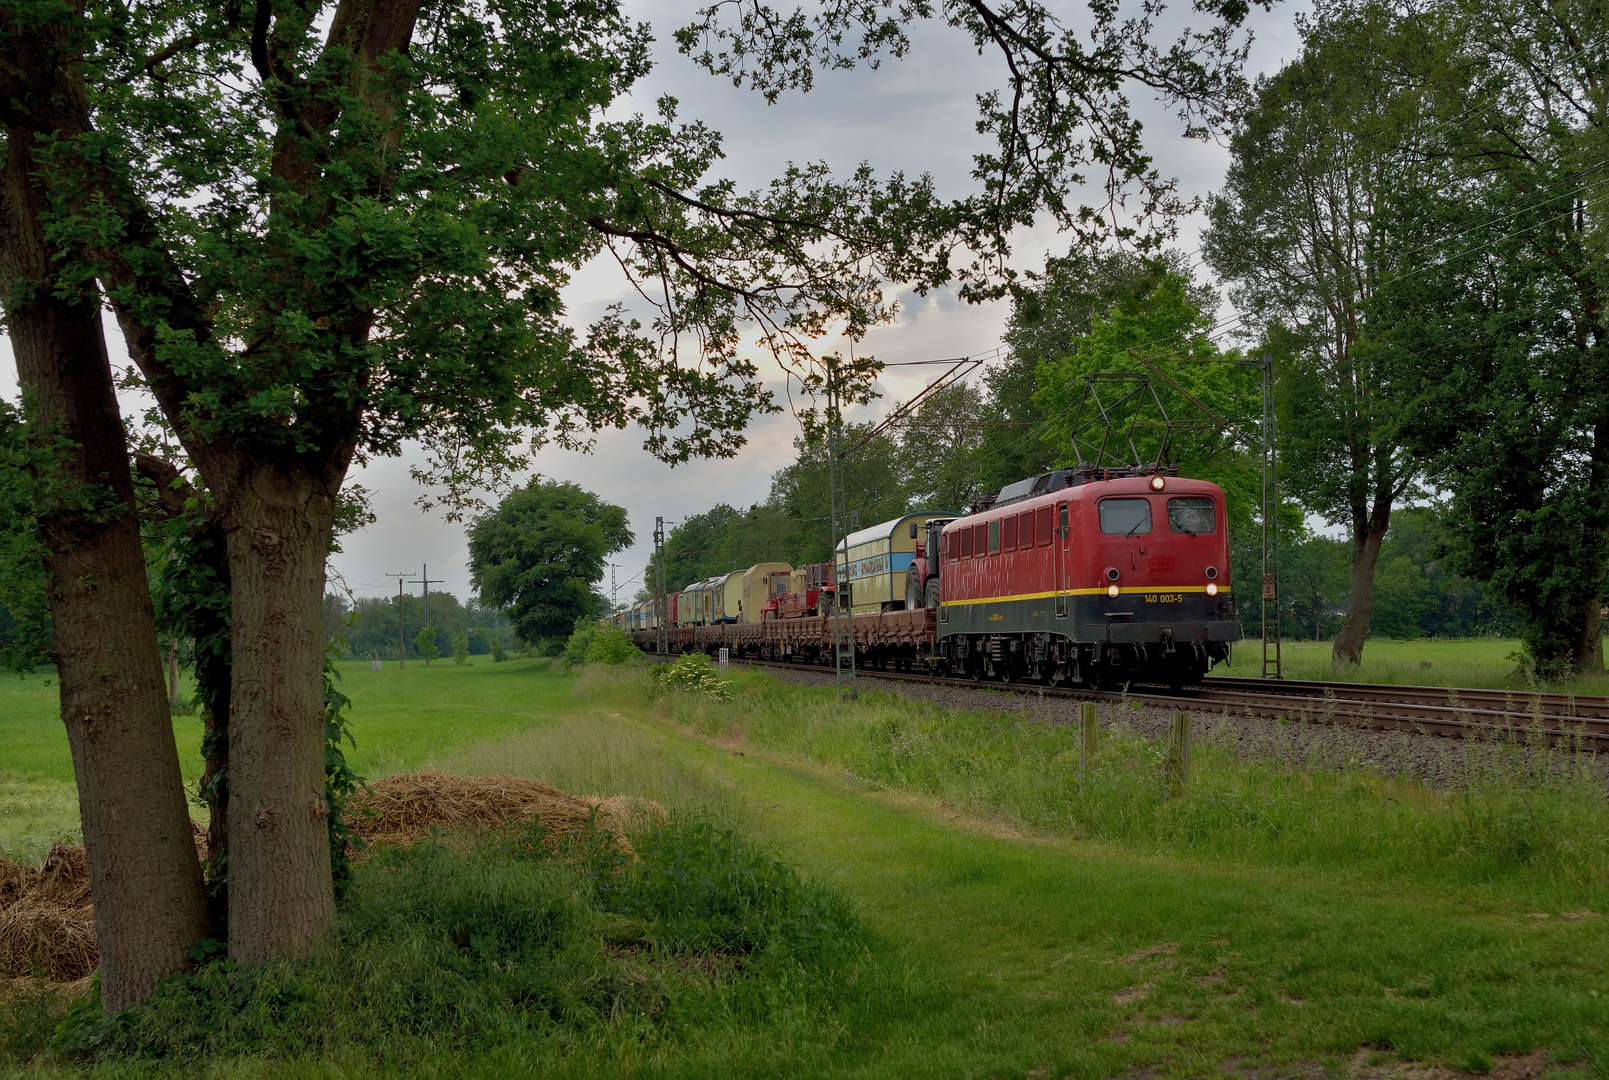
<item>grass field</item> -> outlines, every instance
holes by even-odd
[[[567,1046],[515,1034],[417,1069],[447,1076],[1201,1077],[1390,1076],[1405,1061],[1440,1077],[1535,1067],[1512,1075],[1609,1077],[1609,932],[1600,913],[1609,911],[1608,821],[1601,799],[1567,783],[1436,794],[1408,784],[1244,766],[1202,750],[1183,800],[1165,799],[1155,782],[1156,749],[1136,740],[1109,739],[1097,783],[1078,785],[1065,733],[1010,717],[938,711],[878,695],[840,709],[827,692],[742,673],[733,701],[653,697],[641,672],[595,669],[573,677],[536,660],[375,673],[348,669],[358,770],[372,776],[425,764],[455,771],[522,774],[590,794],[641,794],[761,838],[790,863],[849,898],[868,931],[870,968],[825,1011],[790,1005],[756,1018],[710,1014],[659,1041],[606,1037]],[[249,1059],[210,1067],[210,1075],[358,1076],[399,1071],[383,1059],[284,1062]],[[9,774],[18,793],[65,778],[65,745],[19,723],[29,768]],[[0,716],[49,712],[45,687],[0,683]],[[9,806],[0,806],[0,837],[15,829]],[[145,1075],[147,1067],[105,1066],[107,1074]]]
[[[1317,680],[1336,680],[1400,685],[1428,685],[1507,689],[1539,689],[1609,696],[1609,675],[1588,676],[1563,683],[1532,684],[1517,672],[1521,644],[1516,640],[1484,638],[1463,640],[1371,640],[1366,643],[1361,665],[1337,670],[1331,664],[1331,643],[1288,640],[1282,643],[1282,657],[1286,678]],[[1246,677],[1258,677],[1262,658],[1261,641],[1249,640],[1235,644],[1233,664],[1219,667],[1213,674]]]

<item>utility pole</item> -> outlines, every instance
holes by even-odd
[[[399,589],[397,606],[398,612],[399,646],[399,670],[405,666],[405,637],[403,612],[404,581],[408,572],[397,573],[387,572],[385,576],[393,576],[398,578],[398,585]]]
[[[840,560],[839,544],[846,536],[847,495],[842,472],[841,449],[842,430],[840,402],[838,390],[836,357],[828,356],[827,407],[831,534],[835,581],[833,623],[835,682],[840,702],[846,696],[858,701],[858,687],[856,677],[853,613],[845,610],[850,600],[848,551],[846,543]]]
[[[617,594],[618,591],[616,581],[616,565],[611,563],[610,568],[611,592],[611,613],[618,607]]]
[[[1261,366],[1263,379],[1262,454],[1262,581],[1261,589],[1262,637],[1262,678],[1282,679],[1282,666],[1278,587],[1278,525],[1277,468],[1275,444],[1274,376],[1272,352],[1265,352]],[[1272,601],[1274,615],[1272,644],[1270,640],[1269,612]]]
[[[422,564],[421,578],[410,583],[423,584],[424,628],[430,628],[430,622],[428,602],[429,584],[436,583],[442,583],[443,579],[428,579],[428,564]]]

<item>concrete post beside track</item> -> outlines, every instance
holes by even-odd
[[[1183,711],[1173,712],[1170,728],[1170,738],[1167,750],[1166,769],[1170,794],[1175,797],[1182,794],[1188,782],[1191,732],[1191,713]]]
[[[1097,708],[1095,702],[1084,702],[1079,704],[1079,770],[1081,775],[1085,775],[1094,768],[1098,750],[1099,728],[1097,717]]]

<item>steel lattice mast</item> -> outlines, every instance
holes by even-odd
[[[840,701],[846,694],[852,699],[858,699],[858,687],[856,678],[853,615],[847,611],[849,568],[847,543],[843,544],[842,559],[839,552],[840,543],[847,538],[847,496],[842,469],[842,429],[836,357],[827,357],[827,407],[831,534],[834,571],[834,605],[833,620],[835,683]],[[847,658],[847,692],[845,665]]]

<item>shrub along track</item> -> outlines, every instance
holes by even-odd
[[[1212,678],[1200,685],[1181,689],[1133,684],[1123,691],[1102,691],[1016,682],[980,681],[872,668],[859,670],[865,678],[1109,703],[1138,702],[1144,706],[1305,723],[1334,725],[1381,731],[1396,731],[1584,751],[1609,751],[1609,697],[1459,688],[1420,687],[1338,682]],[[818,672],[831,671],[823,666],[743,659],[744,665]]]

